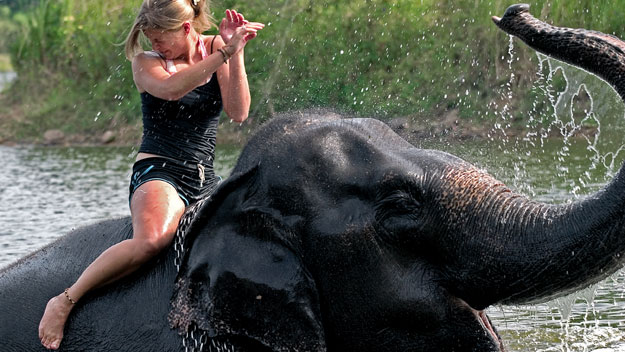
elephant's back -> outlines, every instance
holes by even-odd
[[[37,334],[39,321],[48,300],[61,292],[75,281],[85,268],[99,255],[110,246],[132,236],[132,229],[130,217],[104,221],[74,231],[45,247],[23,258],[0,271],[0,316],[11,324],[0,324],[0,339],[7,350],[34,350],[41,347]],[[180,343],[175,333],[168,328],[167,317],[170,299],[175,277],[172,250],[161,255],[134,274],[102,289],[96,290],[86,296],[77,304],[66,326],[62,350],[120,350],[131,350],[126,348],[140,341],[153,340],[166,347],[161,350],[175,350]]]
[[[103,251],[111,245],[131,236],[132,232],[130,217],[100,222],[73,231],[40,249],[24,257],[0,270],[0,290],[19,286],[26,281],[28,286],[50,282],[55,278],[61,280],[69,276],[73,276],[80,272]]]

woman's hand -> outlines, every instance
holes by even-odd
[[[225,44],[233,47],[235,53],[242,49],[248,41],[256,37],[257,31],[264,28],[264,24],[256,22],[250,22],[244,19],[243,15],[233,10],[226,10],[226,17],[222,21],[219,27],[220,36],[221,36]]]

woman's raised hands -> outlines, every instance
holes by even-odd
[[[243,15],[233,10],[226,10],[226,17],[222,19],[221,23],[219,27],[219,32],[225,44],[232,46],[238,51],[245,46],[246,42],[256,37],[257,31],[263,29],[265,25],[258,22],[250,22],[246,20]]]

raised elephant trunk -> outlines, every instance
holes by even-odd
[[[557,27],[545,23],[533,17],[529,12],[529,4],[520,4],[509,7],[502,18],[492,17],[495,24],[504,31],[519,38],[535,50],[557,59],[579,67],[599,76],[615,88],[621,98],[625,100],[625,43],[618,38],[614,36],[595,31]]]
[[[473,239],[449,251],[445,258],[450,264],[448,289],[478,310],[495,303],[526,303],[573,291],[597,282],[621,268],[625,251],[625,172],[622,168],[612,182],[602,190],[582,201],[558,206],[538,203],[513,193],[507,188],[487,175],[471,167],[448,169],[441,179],[443,184],[451,184],[450,194],[442,194],[440,200],[445,210],[452,214],[451,226],[464,229]],[[534,49],[552,57],[580,67],[603,78],[625,99],[625,43],[615,37],[594,31],[554,27],[529,15],[529,5],[514,5],[507,10],[503,18],[493,17],[493,21],[504,31],[521,39]],[[470,203],[456,201],[467,197],[475,201]]]
[[[439,201],[449,221],[444,225],[465,231],[465,237],[472,238],[467,242],[459,242],[442,250],[449,265],[449,282],[446,286],[455,295],[462,298],[476,309],[483,309],[495,303],[519,304],[537,301],[572,292],[597,282],[621,268],[625,251],[625,183],[622,171],[606,188],[583,201],[562,205],[551,205],[533,201],[513,192],[487,174],[472,167],[456,168],[447,171],[440,180],[448,191],[441,193]],[[447,233],[455,234],[453,229],[447,229]]]

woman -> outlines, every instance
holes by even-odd
[[[219,27],[219,36],[204,36],[200,34],[212,26],[206,0],[144,0],[126,41],[126,56],[132,63],[134,82],[141,95],[144,127],[142,143],[132,173],[129,198],[132,218],[133,238],[119,243],[106,250],[87,268],[73,285],[49,301],[39,326],[39,336],[43,345],[49,349],[58,349],[63,336],[64,325],[75,303],[90,290],[112,282],[134,271],[170,244],[185,207],[210,193],[216,183],[212,167],[218,118],[222,108],[233,121],[242,122],[247,118],[250,104],[250,94],[244,66],[243,47],[265,26],[260,23],[249,23],[239,12],[228,10]],[[142,52],[138,39],[142,32],[151,42],[153,51]]]

